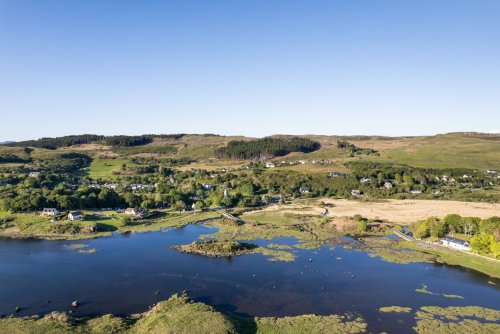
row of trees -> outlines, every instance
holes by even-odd
[[[300,152],[307,153],[320,149],[320,143],[304,138],[295,137],[289,138],[280,138],[269,137],[250,141],[230,141],[227,146],[218,149],[214,152],[218,158],[239,159],[265,159],[283,156],[292,152]]]
[[[24,147],[32,147],[50,149],[54,149],[82,144],[97,143],[101,143],[112,146],[122,146],[126,147],[131,146],[137,146],[146,144],[152,142],[154,138],[169,138],[178,139],[185,135],[183,134],[153,135],[129,136],[120,135],[112,136],[108,136],[89,134],[82,135],[74,135],[52,138],[48,137],[39,139],[4,144],[7,146]]]

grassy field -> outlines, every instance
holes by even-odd
[[[113,171],[120,171],[122,164],[126,164],[128,168],[137,165],[126,159],[98,159],[93,159],[93,160],[88,170],[88,175],[94,179],[101,178],[114,178]]]
[[[469,168],[474,168],[482,170],[497,168],[500,166],[500,136],[495,135],[457,133],[452,133],[450,134],[433,136],[429,137],[397,138],[389,140],[382,140],[354,141],[354,143],[360,147],[367,147],[379,150],[381,154],[380,160],[420,167],[445,168],[456,168],[460,167]]]
[[[431,246],[425,246],[421,244],[417,244],[413,242],[406,241],[400,243],[399,248],[410,249],[439,256],[436,260],[437,263],[445,263],[449,265],[470,268],[496,278],[500,278],[500,264],[485,260],[478,257],[454,250],[447,249],[443,247]]]

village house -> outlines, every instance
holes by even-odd
[[[29,173],[29,177],[35,178],[41,175],[41,173],[36,171],[35,172],[31,172]]]
[[[385,188],[388,189],[392,189],[393,186],[392,183],[388,182],[385,182],[384,185]]]
[[[309,193],[311,191],[306,187],[300,187],[299,190],[299,192],[305,194],[305,193]]]
[[[305,164],[309,162],[306,160],[299,160],[300,165],[301,164]]]
[[[460,239],[449,237],[445,237],[445,238],[441,240],[443,245],[457,249],[466,251],[470,251],[470,247],[469,242]]]
[[[82,212],[78,211],[71,211],[68,215],[68,219],[71,221],[79,220],[83,219],[84,216]]]
[[[210,184],[204,183],[202,185],[205,190],[209,190],[213,188],[214,187]]]
[[[136,216],[140,217],[146,213],[143,210],[134,208],[128,208],[123,212],[127,215]]]
[[[370,179],[368,178],[361,178],[360,181],[360,183],[366,183],[370,182]]]
[[[130,186],[129,186],[132,190],[145,189],[151,190],[155,187],[154,186],[145,184],[137,184],[133,183],[135,184],[130,184]]]
[[[494,169],[489,169],[485,172],[492,174],[500,173],[500,170]]]
[[[356,197],[361,196],[361,191],[359,190],[352,190],[351,193],[351,195]]]
[[[275,168],[275,165],[272,163],[266,163],[265,167],[268,168]]]
[[[333,178],[335,177],[339,177],[340,175],[340,173],[336,172],[331,172],[330,171],[329,176]]]
[[[422,194],[422,190],[411,190],[410,193],[413,194]]]
[[[59,211],[57,209],[53,208],[44,208],[41,214],[45,216],[52,216],[59,215]]]

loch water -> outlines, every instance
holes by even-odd
[[[191,298],[234,313],[253,316],[289,316],[305,314],[324,315],[346,313],[360,314],[368,323],[370,332],[389,331],[408,331],[415,323],[413,314],[384,314],[377,311],[382,306],[403,306],[417,309],[422,306],[478,306],[500,309],[500,281],[464,268],[430,263],[396,264],[374,258],[356,248],[346,248],[340,245],[325,245],[318,249],[293,249],[297,259],[292,262],[272,262],[260,253],[228,258],[211,258],[174,251],[169,246],[190,243],[202,235],[217,231],[202,225],[189,225],[182,228],[151,232],[119,234],[90,240],[76,241],[22,240],[0,239],[0,314],[7,315],[14,313],[15,306],[23,307],[18,316],[49,313],[54,310],[69,311],[73,300],[78,300],[81,306],[75,311],[75,316],[86,316],[106,314],[126,315],[146,311],[150,305],[186,290]],[[298,242],[293,238],[278,238],[271,241],[260,240],[252,241],[261,245],[276,243],[292,245]],[[86,244],[83,250],[96,249],[95,254],[82,253],[70,246],[77,244]],[[414,290],[425,284],[435,295],[419,293]],[[445,297],[441,294],[460,295],[463,299]]]

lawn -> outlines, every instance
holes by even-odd
[[[126,164],[127,167],[138,166],[129,160],[123,159],[101,159],[95,158],[92,162],[88,170],[88,174],[91,178],[95,179],[100,178],[114,178],[113,171],[120,171],[122,164]]]

